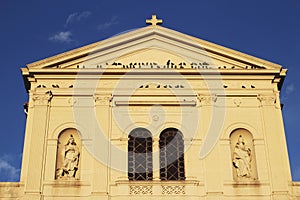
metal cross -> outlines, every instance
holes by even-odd
[[[156,15],[152,15],[152,19],[147,19],[146,22],[147,24],[151,24],[155,26],[155,25],[160,24],[164,23],[163,22],[163,20],[161,19],[157,19]]]

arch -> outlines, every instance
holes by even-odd
[[[60,135],[61,134],[62,134],[64,130],[71,129],[76,129],[78,134],[81,139],[84,139],[82,132],[83,134],[84,132],[83,128],[79,125],[75,123],[71,122],[65,122],[67,123],[63,123],[58,126],[54,129],[50,135],[50,138],[53,139],[58,139]]]
[[[135,181],[144,180],[152,180],[153,178],[153,174],[152,170],[153,166],[152,162],[152,136],[150,131],[144,128],[135,128],[135,129],[131,131],[128,137],[129,138],[128,143],[128,179],[131,180],[137,180]]]
[[[128,125],[126,125],[128,126],[124,128],[123,131],[125,134],[129,134],[126,136],[129,137],[130,133],[131,133],[136,129],[143,127],[143,129],[145,129],[149,131],[151,133],[152,133],[150,128],[149,123],[141,122],[134,122],[132,123]]]
[[[226,129],[223,133],[221,137],[223,139],[230,139],[230,135],[236,130],[239,129],[243,129],[247,130],[251,134],[253,138],[259,138],[260,136],[258,134],[257,129],[250,125],[246,123],[239,123],[241,122],[232,124],[226,128]]]
[[[242,128],[238,128],[234,130],[233,130],[230,135],[230,144],[232,160],[233,178],[234,180],[239,181],[245,180],[247,181],[252,180],[256,180],[257,178],[256,163],[254,147],[253,142],[253,135],[246,129]]]
[[[183,135],[178,129],[174,128],[167,128],[161,132],[159,140],[160,158],[160,179],[163,180],[185,180],[184,156],[184,146]]]
[[[73,128],[70,128],[63,130],[58,136],[57,154],[56,159],[56,169],[55,178],[58,179],[79,179],[79,160],[81,152],[81,148],[82,146],[80,137],[78,133],[78,130]]]
[[[182,132],[186,133],[189,132],[189,128],[185,126],[185,125],[178,122],[165,122],[161,124],[157,129],[160,134],[166,130],[170,128],[177,129],[180,133],[182,136],[183,138],[183,136]],[[182,131],[179,131],[180,130]],[[185,135],[186,137],[186,134]]]

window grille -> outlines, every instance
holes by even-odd
[[[185,180],[184,163],[184,143],[182,137],[182,133],[176,129],[174,128],[168,128],[161,133],[159,142],[160,154],[160,179],[163,180]]]
[[[132,131],[129,135],[128,148],[128,179],[131,180],[152,180],[153,176],[152,169],[152,139],[151,134],[147,129],[141,128],[137,128]]]

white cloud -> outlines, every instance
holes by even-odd
[[[286,88],[285,92],[287,93],[285,94],[290,94],[294,92],[295,91],[295,87],[294,84],[289,84]]]
[[[20,169],[16,168],[16,167],[9,163],[10,162],[14,159],[10,156],[4,155],[6,156],[1,157],[0,160],[0,181],[8,181],[12,182],[15,181],[19,181]]]
[[[77,22],[85,19],[89,17],[92,13],[89,11],[84,11],[80,13],[77,12],[73,13],[68,16],[64,26],[66,27],[71,24],[75,22]]]
[[[69,15],[65,23],[65,27],[66,26],[75,20],[77,15],[79,14],[77,13],[73,13]]]
[[[101,30],[105,30],[109,28],[114,25],[118,24],[120,22],[116,19],[118,18],[117,16],[113,16],[110,20],[110,21],[104,23],[97,26],[97,29],[101,31]]]
[[[49,40],[60,42],[70,42],[73,40],[71,39],[72,33],[69,31],[65,31],[67,32],[60,32],[50,37],[49,36]]]

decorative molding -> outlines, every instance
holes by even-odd
[[[276,104],[276,95],[266,96],[258,95],[257,98],[260,102],[262,106],[272,106]]]
[[[152,118],[152,120],[156,122],[157,121],[158,121],[160,117],[158,116],[160,115],[153,115]]]
[[[240,98],[236,98],[234,99],[234,103],[238,108],[240,106],[242,102]]]
[[[152,186],[146,185],[129,185],[129,194],[132,195],[151,195],[153,194],[152,190]]]
[[[51,100],[53,96],[51,91],[48,91],[44,94],[34,94],[32,95],[32,99],[34,103],[34,105],[48,105],[48,104]]]
[[[167,185],[162,185],[162,194],[167,195],[184,195],[185,193],[185,186],[183,185],[171,185],[173,186]]]
[[[110,95],[94,95],[95,106],[96,105],[110,105],[111,102],[113,97]]]
[[[200,105],[204,106],[205,104],[205,106],[210,105],[214,105],[216,102],[218,97],[216,96],[203,96],[199,94],[198,93],[197,97],[200,103]]]
[[[68,100],[68,104],[72,107],[78,102],[78,99],[74,97],[70,97]]]

